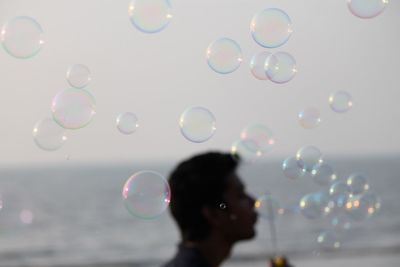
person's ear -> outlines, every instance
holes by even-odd
[[[203,207],[202,209],[202,213],[207,222],[212,226],[217,226],[224,225],[226,222],[228,215],[226,212],[226,211],[220,209],[207,207]]]

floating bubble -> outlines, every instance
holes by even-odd
[[[62,91],[55,96],[52,101],[51,110],[53,114],[53,117],[58,124],[67,129],[78,129],[83,127],[87,125],[92,119],[95,114],[95,100],[90,93],[83,89],[70,88]]]
[[[189,108],[182,113],[180,117],[179,123],[181,132],[186,139],[193,142],[198,143],[204,142],[211,138],[214,134],[216,130],[216,120],[213,114],[206,108],[197,106],[198,107],[193,107]]]
[[[68,69],[66,77],[68,82],[72,87],[77,88],[83,88],[87,86],[90,83],[91,79],[91,74],[89,69],[87,66],[80,64],[75,64]]]
[[[324,214],[326,206],[327,206],[329,202],[329,198],[325,193],[321,192],[316,192],[318,193],[314,193],[308,194],[302,197],[299,204],[301,214],[306,218],[309,219],[315,219],[319,218]]]
[[[320,123],[321,122],[320,113],[318,109],[311,107],[305,109],[298,114],[299,122],[302,127],[306,129],[311,129],[317,127]]]
[[[336,231],[346,231],[350,229],[352,224],[351,223],[348,217],[343,214],[339,214],[341,215],[336,215],[332,218],[331,218],[330,222],[333,227]]]
[[[311,146],[305,146],[298,150],[296,154],[296,158],[300,167],[308,172],[312,172],[313,169],[318,168],[319,165],[323,163],[322,154],[318,148],[310,145]]]
[[[241,132],[240,136],[242,140],[246,140],[249,142],[245,142],[244,145],[247,145],[249,150],[255,153],[260,156],[272,150],[273,147],[276,143],[272,132],[269,128],[264,125],[260,124],[251,124],[244,128]]]
[[[346,210],[349,217],[356,221],[364,220],[372,217],[377,214],[381,207],[381,201],[379,197],[373,193],[367,192],[362,194],[353,196],[347,201],[346,206]]]
[[[298,161],[295,157],[288,157],[283,161],[282,166],[283,172],[285,176],[291,179],[296,179],[303,176],[306,172],[304,169],[299,166]]]
[[[348,185],[345,182],[341,181],[337,181],[332,184],[329,189],[330,199],[330,200],[333,205],[329,207],[333,210],[336,210],[344,208],[349,198],[350,194],[350,189]]]
[[[51,118],[45,118],[40,120],[34,125],[33,132],[33,137],[36,144],[39,148],[48,151],[53,151],[58,149],[64,144],[67,139],[66,130],[59,125]]]
[[[332,167],[328,164],[323,162],[315,167],[311,172],[313,179],[315,183],[322,186],[327,185],[329,184],[337,179],[337,175]]]
[[[131,23],[139,30],[145,33],[155,33],[159,32],[165,28],[169,23],[172,18],[172,8],[169,0],[135,0],[131,1],[128,9],[128,13],[130,18]]]
[[[254,15],[251,21],[250,27],[250,31],[253,38],[260,46],[268,48],[275,48],[280,46],[287,42],[293,32],[292,27],[292,23],[288,15],[283,11],[279,9],[275,8],[270,8],[261,11]]]
[[[352,14],[358,17],[365,19],[367,19],[375,17],[384,11],[388,3],[388,0],[347,0],[347,3],[348,7]]]
[[[288,82],[293,79],[297,72],[297,68],[295,59],[288,53],[284,52],[278,52],[268,56],[266,60],[264,65],[264,69],[266,73],[266,75],[271,81],[279,84]]]
[[[245,163],[253,163],[259,158],[263,155],[259,153],[257,153],[257,150],[251,148],[256,146],[252,140],[243,140],[239,139],[232,144],[231,149],[231,154],[234,159],[239,159]]]
[[[333,93],[332,93],[329,98],[329,103],[332,110],[338,113],[342,113],[346,112],[352,108],[353,104],[352,96],[348,93],[344,91],[338,91]]]
[[[257,211],[258,214],[263,218],[271,221],[275,220],[275,219],[279,214],[280,207],[279,202],[270,195],[264,195],[260,197],[255,201],[255,207]]]
[[[267,58],[272,54],[269,52],[264,51],[253,55],[250,62],[250,70],[254,77],[260,80],[268,80],[268,78],[264,69],[265,62]]]
[[[144,219],[153,219],[161,215],[165,211],[169,204],[171,195],[170,188],[164,177],[159,173],[152,171],[141,171],[132,175],[125,183],[122,190],[122,195],[125,206],[130,213],[135,216]]]
[[[135,132],[139,126],[138,121],[138,119],[136,115],[130,112],[126,112],[119,115],[116,120],[116,124],[117,128],[121,133],[126,134],[131,134]]]
[[[317,239],[317,241],[319,245],[322,249],[331,250],[337,249],[341,246],[340,242],[336,233],[332,231],[324,231],[320,233]]]
[[[216,40],[209,45],[206,52],[206,56],[207,62],[210,68],[216,72],[222,74],[226,74],[231,73],[238,69],[242,61],[242,52],[240,47],[234,40],[227,38],[222,38],[217,40]]]
[[[34,55],[38,54],[44,44],[43,33],[42,29],[40,25],[37,21],[30,17],[24,16],[20,16],[10,20],[2,27],[1,34],[1,41],[4,48],[11,56],[22,59],[33,57]]]
[[[347,184],[349,187],[352,194],[357,195],[355,194],[360,194],[368,190],[369,189],[369,185],[364,175],[357,173],[349,176],[347,180]]]

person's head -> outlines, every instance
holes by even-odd
[[[216,233],[220,235],[229,242],[235,242],[241,240],[252,238],[255,234],[254,226],[257,218],[254,208],[254,199],[245,192],[244,186],[236,172],[239,162],[229,154],[214,152],[209,152],[192,157],[180,163],[170,175],[169,182],[171,189],[171,196],[170,209],[173,217],[176,221],[181,232],[183,241],[200,241],[206,238],[212,233]]]

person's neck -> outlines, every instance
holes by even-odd
[[[211,267],[219,267],[224,260],[229,257],[233,244],[223,239],[220,235],[216,234],[212,234],[204,240],[198,241],[184,241],[184,245],[197,248],[202,255],[210,266]]]

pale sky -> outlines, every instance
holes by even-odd
[[[398,105],[400,96],[399,64],[400,60],[400,2],[392,0],[383,13],[373,19],[363,20],[349,13],[345,0],[176,0],[171,0],[174,16],[167,28],[157,34],[145,34],[133,27],[128,18],[128,0],[2,0],[0,4],[0,24],[19,15],[31,16],[40,23],[44,31],[45,44],[41,52],[30,60],[15,59],[0,49],[1,90],[0,120],[1,164],[65,162],[66,154],[73,162],[114,162],[156,159],[161,160],[179,159],[193,153],[211,149],[227,150],[238,137],[242,128],[253,122],[265,124],[274,132],[277,142],[270,158],[293,155],[302,145],[315,144],[326,155],[366,155],[400,154],[399,130],[400,112]],[[68,67],[78,62],[89,67],[92,73],[92,82],[87,88],[97,100],[97,114],[86,128],[68,131],[69,139],[62,148],[54,152],[41,151],[33,142],[32,129],[36,121],[50,115],[51,98],[61,90],[69,87],[65,78]],[[293,34],[287,43],[275,49],[264,49],[252,39],[249,30],[250,20],[255,13],[269,7],[281,8],[289,15],[293,23]],[[291,81],[281,85],[255,79],[250,73],[249,62],[253,54],[263,51],[292,53],[297,62],[298,75]],[[217,117],[216,133],[209,141],[199,144],[189,142],[180,133],[178,123],[179,116],[186,108],[194,105],[208,108]],[[237,41],[242,48],[244,61],[238,70],[228,75],[221,75],[211,70],[206,63],[205,50],[212,41],[222,37],[228,37]],[[354,108],[345,114],[334,113],[328,106],[329,93],[338,90],[348,91],[354,97]],[[115,121],[118,114],[128,110],[138,115],[140,127],[136,133],[126,136],[116,130]],[[306,130],[299,126],[297,114],[306,107],[320,108],[322,122],[316,129]]]

